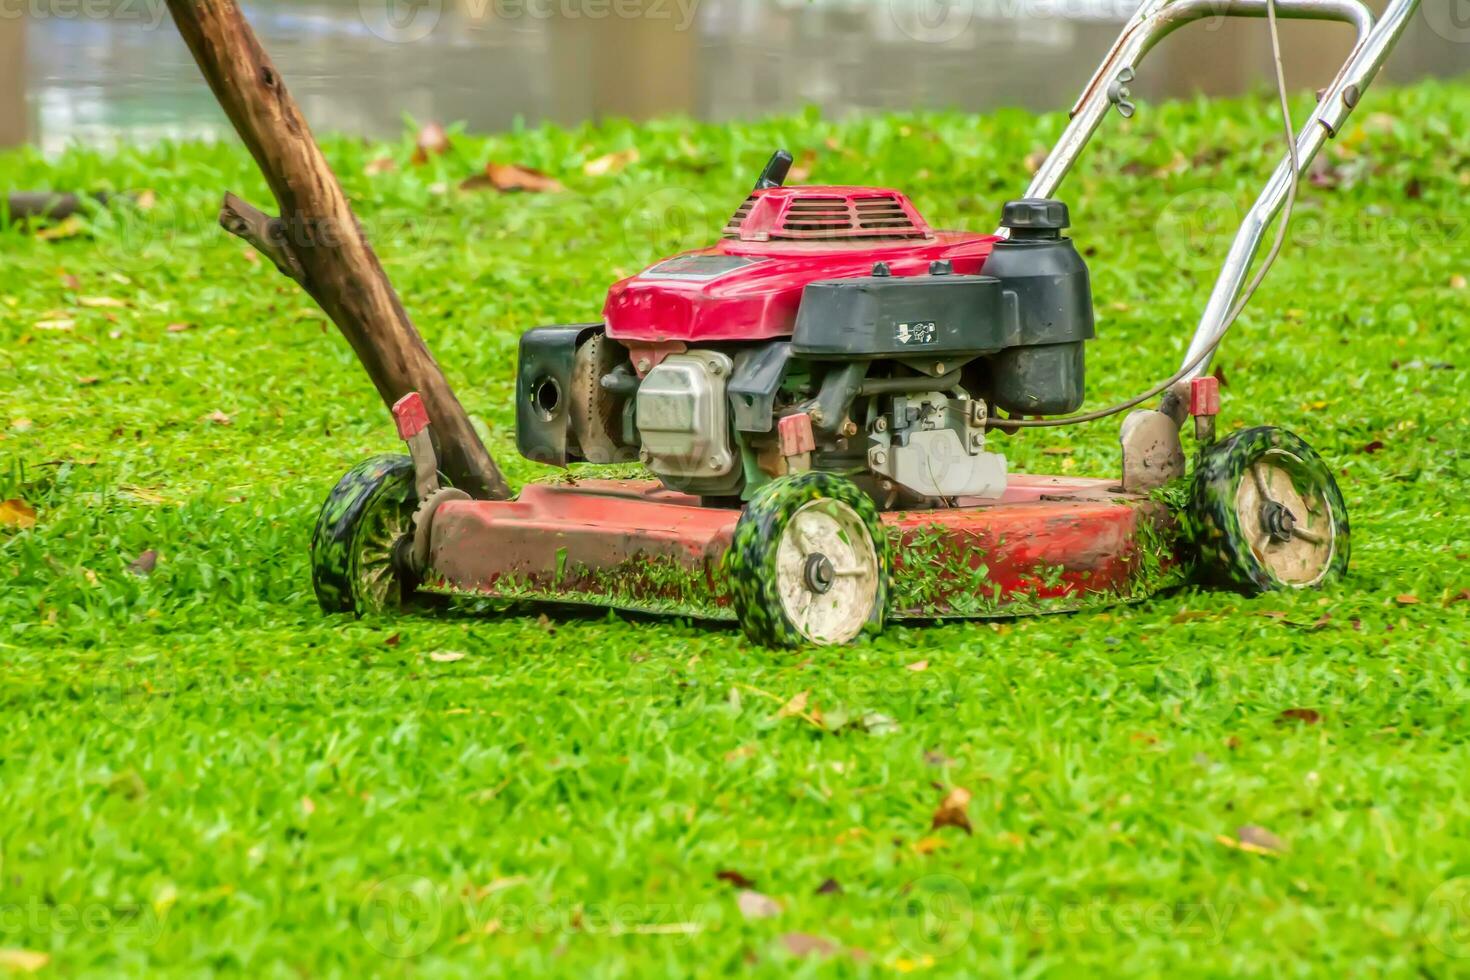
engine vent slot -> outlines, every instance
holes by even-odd
[[[755,192],[743,202],[724,228],[724,238],[745,241],[837,241],[908,240],[933,238],[933,232],[904,196],[894,191],[860,188],[776,188]]]

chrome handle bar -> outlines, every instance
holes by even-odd
[[[1146,54],[1161,40],[1187,23],[1214,17],[1267,17],[1267,0],[1147,0],[1130,19],[1073,108],[1069,124],[1027,188],[1026,197],[1052,197],[1113,104],[1120,79],[1126,82]],[[1326,141],[1338,133],[1377,74],[1418,7],[1420,0],[1392,0],[1379,22],[1360,0],[1276,0],[1276,15],[1281,19],[1336,21],[1354,26],[1358,41],[1334,80],[1324,91],[1306,126],[1300,130],[1297,142],[1298,177],[1303,176]],[[1284,204],[1292,179],[1292,159],[1288,152],[1247,214],[1232,244],[1183,362],[1185,366],[1218,343],[1267,229]],[[1198,377],[1209,370],[1209,357],[1205,357],[1189,374]]]

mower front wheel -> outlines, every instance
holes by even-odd
[[[417,583],[408,570],[416,499],[413,462],[407,455],[380,455],[366,460],[349,471],[331,491],[319,515],[310,548],[314,591],[322,609],[329,613],[349,612],[362,615],[400,608],[412,597]]]
[[[1328,465],[1305,441],[1289,431],[1274,427],[1259,427],[1241,431],[1202,452],[1191,487],[1189,522],[1202,573],[1252,593],[1320,587],[1346,574],[1350,555],[1349,523],[1345,501]]]
[[[734,610],[745,633],[752,641],[765,646],[837,645],[849,642],[865,630],[880,631],[884,621],[890,563],[888,541],[874,502],[849,480],[829,473],[811,472],[777,478],[757,491],[737,523],[725,568]]]

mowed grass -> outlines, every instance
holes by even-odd
[[[1470,255],[1470,89],[1459,83],[1374,91],[1303,196],[1291,244],[1218,360],[1225,378],[1223,428],[1276,423],[1307,437],[1332,463],[1352,510],[1352,575],[1326,592],[1256,598],[1188,589],[1111,611],[990,624],[899,626],[855,647],[789,653],[753,648],[734,630],[684,622],[525,609],[362,621],[318,613],[306,551],[316,511],[337,476],[367,454],[396,449],[391,423],[345,343],[299,290],[214,225],[222,191],[271,202],[246,153],[235,145],[0,155],[0,188],[152,190],[151,210],[114,209],[71,238],[0,230],[0,496],[35,508],[35,527],[0,532],[0,965],[66,974],[455,975],[538,971],[619,976],[753,969],[772,974],[1378,973],[1448,976],[1470,969],[1470,750],[1467,746],[1470,483],[1465,454]],[[408,309],[516,484],[553,475],[514,456],[512,390],[517,335],[538,323],[596,320],[608,283],[669,253],[713,240],[775,146],[807,158],[812,181],[900,186],[935,225],[990,228],[1064,118],[1005,112],[703,125],[680,121],[469,137],[421,167],[410,164],[413,136],[387,147],[329,138],[324,144]],[[1063,191],[1092,269],[1100,324],[1088,358],[1091,404],[1127,396],[1175,368],[1212,280],[1227,209],[1248,205],[1279,151],[1279,124],[1266,97],[1231,103],[1150,105],[1131,123],[1113,119]],[[1001,439],[1015,469],[1115,473],[1116,424]],[[461,193],[456,185],[490,160],[540,168],[566,183],[562,194]],[[968,790],[970,831],[930,823],[954,789]],[[813,710],[884,717],[831,735],[812,725]],[[636,148],[638,160],[592,177],[587,162]],[[808,717],[780,710],[805,691]],[[129,567],[153,550],[151,575]]]

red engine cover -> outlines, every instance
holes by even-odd
[[[904,195],[884,188],[798,187],[757,190],[735,213],[720,244],[676,256],[612,286],[603,311],[609,337],[637,344],[760,340],[791,335],[802,291],[812,281],[868,275],[876,262],[885,262],[897,276],[925,274],[933,260],[949,260],[956,274],[978,274],[998,237],[992,235],[932,230]]]

